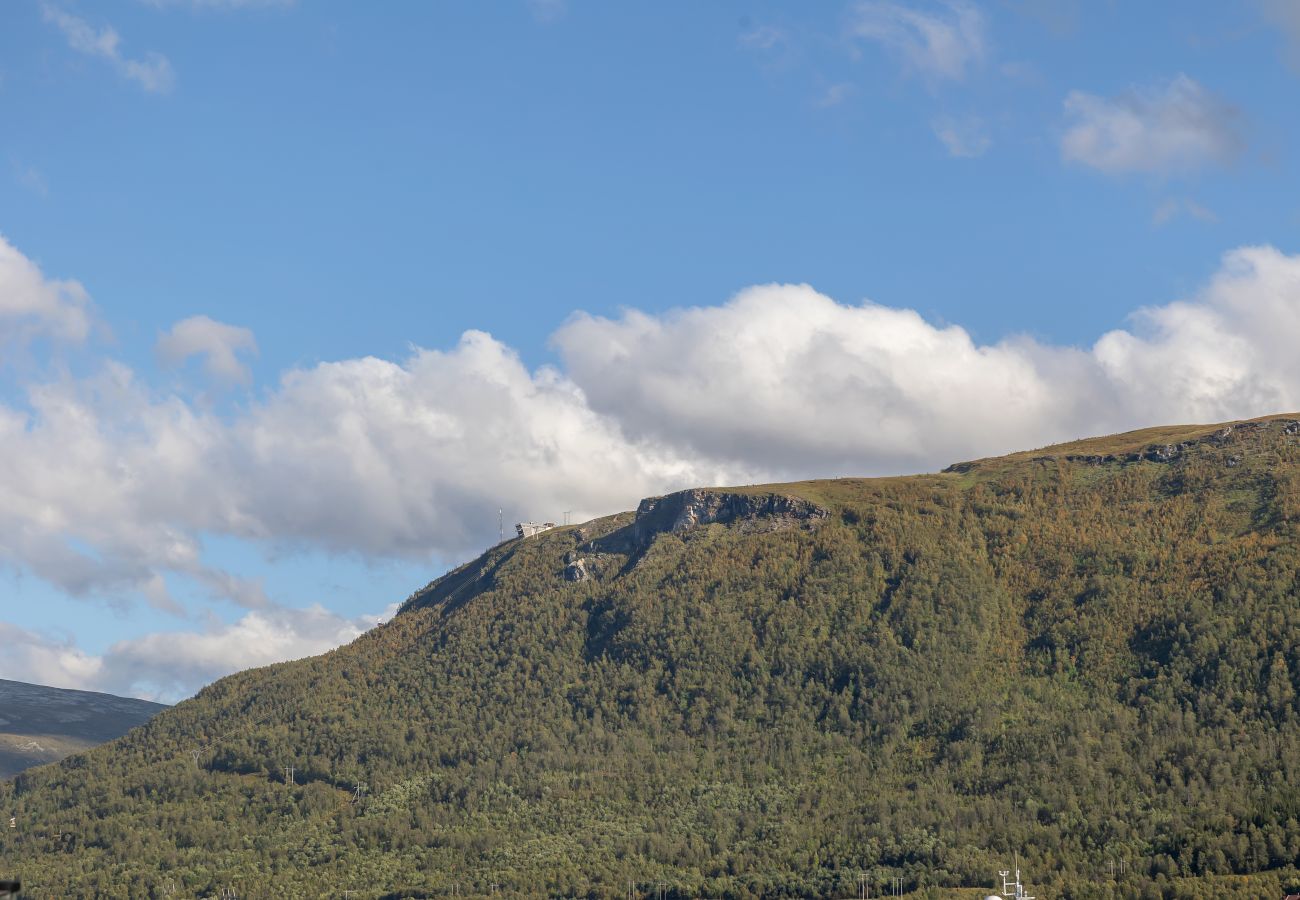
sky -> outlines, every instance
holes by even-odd
[[[581,0],[361,4],[306,0],[8,0],[0,12],[0,677],[173,701],[237,669],[326,651],[385,619],[414,590],[498,540],[498,521],[587,519],[681,487],[930,471],[956,461],[1148,425],[1222,421],[1300,408],[1300,0],[1123,3],[1062,0],[856,0],[821,3],[599,3]]]

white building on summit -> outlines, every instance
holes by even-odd
[[[525,538],[533,536],[537,534],[555,527],[554,523],[544,523],[522,522],[515,525],[518,537]]]

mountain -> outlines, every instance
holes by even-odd
[[[862,872],[877,896],[893,884],[922,897],[982,896],[1016,857],[1039,898],[1277,898],[1300,882],[1300,415],[1221,425],[1154,429],[955,465],[940,474],[687,491],[641,502],[638,510],[499,544],[415,593],[389,623],[326,655],[229,676],[114,742],[0,783],[0,806],[18,825],[0,836],[0,865],[12,866],[35,896],[324,896],[728,896],[855,896]]]
[[[119,737],[131,729],[143,724],[167,707],[161,704],[92,692],[54,688],[0,679],[0,779],[9,778],[29,767],[59,760],[69,755]]]

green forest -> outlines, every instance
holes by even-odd
[[[1144,431],[955,466],[941,474],[885,479],[850,479],[691,492],[707,515],[624,514],[501,544],[414,594],[393,620],[330,654],[227,677],[114,742],[0,784],[0,814],[17,825],[0,833],[0,877],[22,876],[28,897],[440,897],[459,896],[686,897],[852,897],[864,876],[874,898],[896,886],[914,897],[984,897],[1016,859],[1038,900],[1065,898],[1279,898],[1300,883],[1300,423],[1275,419],[1225,426]]]

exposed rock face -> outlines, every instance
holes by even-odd
[[[579,558],[569,561],[564,571],[564,576],[567,582],[581,582],[589,580],[591,577],[586,567],[586,560],[582,558]]]
[[[660,497],[643,499],[638,507],[634,526],[639,536],[648,537],[663,531],[679,532],[701,525],[765,520],[776,528],[796,522],[826,518],[830,513],[810,502],[781,494],[763,494],[753,495],[692,489]]]
[[[828,511],[809,501],[782,494],[750,494],[702,489],[691,489],[659,497],[646,498],[639,504],[633,523],[590,543],[598,549],[628,552],[648,546],[659,533],[679,533],[695,527],[712,524],[742,525],[750,530],[763,531],[777,530],[804,523],[814,524],[830,515]]]

